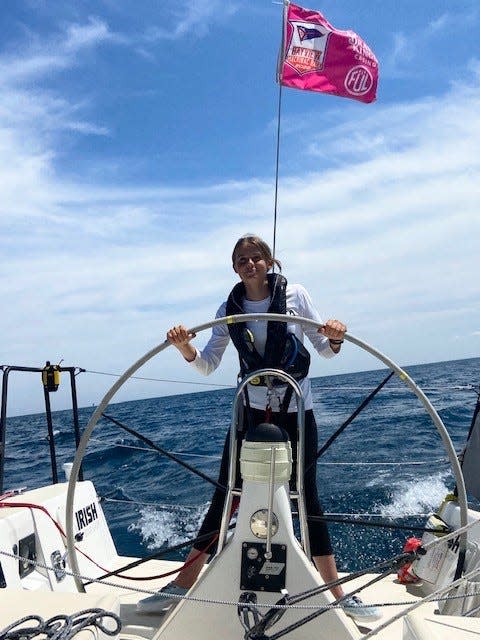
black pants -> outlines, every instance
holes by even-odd
[[[322,516],[323,512],[318,497],[316,482],[316,463],[308,468],[315,458],[318,446],[317,427],[312,410],[306,410],[305,415],[305,454],[304,469],[308,469],[304,478],[305,502],[307,516]],[[308,521],[311,556],[324,556],[333,554],[327,525],[324,521]],[[273,413],[269,421],[282,427],[288,432],[292,446],[293,460],[293,467],[290,485],[293,489],[296,477],[297,439],[297,413]],[[225,500],[225,492],[219,489],[215,489],[211,504],[199,531],[199,536],[204,535],[219,529]],[[228,481],[230,434],[229,430],[225,442],[221,462],[218,482],[226,488]],[[265,421],[265,412],[254,409],[249,409],[251,422],[255,425]],[[201,550],[208,548],[209,553],[214,552],[213,535],[211,539],[194,544],[194,548]],[[236,484],[237,488],[241,486],[241,479],[239,471],[239,460],[237,457]],[[236,451],[240,452],[240,441]],[[242,433],[239,438],[243,437]]]

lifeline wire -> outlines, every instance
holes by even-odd
[[[357,461],[333,461],[329,462],[321,461],[318,463],[323,466],[347,466],[349,467],[356,466],[422,466],[436,464],[448,464],[448,458],[437,458],[423,461],[406,460],[394,462],[380,461],[361,462]],[[200,454],[183,451],[170,451],[172,455],[187,457],[199,458],[211,460],[221,460],[221,455]],[[120,448],[142,451],[148,453],[157,453],[150,448],[124,444],[116,442],[115,445]],[[92,437],[91,441],[105,446],[109,446],[109,441],[99,438]]]
[[[157,378],[131,375],[131,379],[156,382],[165,382],[179,384],[183,384],[214,387],[221,387],[233,389],[236,388],[234,384],[211,383],[197,380],[180,380],[165,378]],[[477,388],[470,384],[460,386],[456,385],[451,387],[441,386],[423,386],[424,391],[440,392],[444,392],[445,390],[461,392],[468,391],[474,391],[478,394]],[[354,385],[356,386],[322,386],[322,391],[369,391],[368,387]],[[78,372],[83,372],[98,375],[120,378],[123,374],[107,372],[82,369]],[[390,387],[390,391],[403,392],[405,389],[402,385],[395,387]]]

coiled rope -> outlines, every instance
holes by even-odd
[[[122,626],[119,616],[114,613],[98,608],[90,608],[71,615],[60,614],[45,620],[37,615],[28,615],[12,623],[0,632],[0,640],[32,640],[40,636],[53,640],[68,640],[87,627],[94,627],[109,636],[117,636]],[[107,627],[106,620],[111,620],[114,624],[114,628]]]

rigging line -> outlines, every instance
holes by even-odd
[[[474,391],[478,393],[476,389],[472,384],[462,386],[456,385],[449,386],[445,385],[434,386],[430,385],[431,386],[422,385],[422,389],[425,391],[433,391],[441,393],[447,391],[456,391],[460,392],[467,391]],[[343,386],[341,383],[335,386],[325,386],[321,385],[318,390],[323,391],[327,390],[330,391],[341,391],[345,390],[354,391],[366,391],[370,389],[370,387],[362,386]],[[391,385],[389,389],[392,392],[405,392],[405,386]],[[311,380],[317,380],[322,378],[324,376],[319,376]]]
[[[116,576],[123,579],[133,581],[143,581],[156,580],[174,575],[194,564],[203,553],[207,553],[212,545],[217,541],[218,534],[213,537],[206,547],[201,550],[189,559],[184,562],[181,566],[158,575],[146,576],[127,576],[119,572],[135,567],[142,563],[143,558],[118,569],[106,573],[97,579],[101,580],[112,576]],[[86,586],[91,583],[86,583],[85,586]]]
[[[222,456],[218,455],[200,454],[178,451],[172,451],[171,454],[187,457],[193,457],[212,460],[220,460]],[[113,446],[120,448],[130,449],[137,450],[145,452],[152,453],[152,451],[150,448],[138,446],[115,442]],[[91,442],[94,442],[98,444],[112,446],[108,440],[100,438],[90,438]],[[413,464],[415,463],[408,462],[408,464]]]
[[[157,445],[151,440],[133,429],[130,428],[114,418],[102,412],[103,417],[112,422],[132,435],[133,435],[147,444],[151,447],[193,473],[212,484],[217,488],[224,492],[227,491],[225,487],[205,474]]]
[[[121,572],[134,568],[152,560],[157,560],[170,553],[181,550],[186,547],[193,546],[193,544],[207,541],[214,535],[213,541],[205,548],[207,549],[218,539],[219,529],[197,536],[197,537],[164,549],[162,549],[146,556],[135,560],[119,568],[109,572],[95,579],[93,578],[88,582],[84,584],[86,585],[102,580],[109,577],[117,575]],[[232,524],[227,528],[230,530],[236,526]],[[180,568],[172,572],[173,573],[178,573]],[[152,578],[144,578],[145,580]]]
[[[377,576],[385,577],[394,572],[406,563],[411,562],[418,556],[418,551],[413,551],[409,552],[403,552],[369,567],[355,571],[337,579],[298,593],[290,597],[290,602],[295,604],[309,598],[313,597],[333,588],[333,587],[346,584],[358,578],[372,574],[377,574]],[[369,581],[358,588],[353,593],[364,589],[372,583]],[[374,578],[373,582],[378,581]]]
[[[318,465],[321,466],[391,466],[411,466],[413,465],[420,466],[436,464],[448,464],[448,460],[444,458],[439,459],[427,461],[411,461],[407,460],[399,462],[385,462],[381,461],[365,462],[329,462],[319,461]]]
[[[132,375],[130,378],[140,380],[147,381],[164,382],[182,384],[187,384],[204,386],[215,387],[234,388],[234,385],[229,385],[218,383],[210,383],[204,382],[183,380],[165,379],[153,378],[149,377],[137,376]],[[89,370],[84,369],[84,372],[98,375],[102,375],[114,377],[121,377],[123,374]]]
[[[320,466],[405,466],[422,466],[436,464],[448,464],[448,459],[444,458],[437,458],[437,459],[426,461],[414,461],[406,460],[397,462],[375,461],[366,462],[346,461],[338,462],[334,461],[330,462],[321,461],[317,464]],[[188,457],[199,458],[209,460],[221,460],[221,455],[198,454],[181,451],[170,451],[174,455]],[[115,442],[114,447],[136,450],[148,453],[156,453],[149,448]],[[91,438],[91,442],[103,445],[110,445],[109,441],[101,438]]]
[[[443,530],[429,528],[424,526],[408,525],[397,524],[383,521],[382,522],[360,519],[358,515],[374,518],[382,518],[382,514],[326,513],[322,516],[307,516],[307,521],[322,522],[330,522],[340,524],[348,524],[366,527],[381,528],[396,530],[400,530],[437,533],[447,533],[452,530],[447,527]],[[133,504],[136,506],[147,506],[170,511],[194,511],[204,507],[201,505],[178,505],[147,502],[101,496],[100,501],[105,502],[128,504]],[[424,518],[430,514],[408,514],[408,515],[391,518],[392,521],[398,518]],[[292,512],[292,516],[298,516],[298,512]]]
[[[383,517],[392,520],[404,519],[409,518],[425,518],[431,516],[432,512],[412,514],[401,514],[393,516],[385,516],[379,513],[362,512],[358,513],[338,512],[325,512],[324,515],[327,516],[337,516],[356,517],[363,516],[361,517],[379,518]]]
[[[104,502],[119,503],[136,506],[148,506],[171,511],[196,511],[205,509],[204,505],[186,505],[168,504],[134,500],[125,498],[115,498],[107,496],[99,496],[100,501]],[[430,514],[421,514],[427,516]]]
[[[431,515],[431,513],[403,514],[395,516],[387,516],[377,513],[370,513],[326,512],[321,516],[308,516],[308,519],[326,520],[334,522],[357,524],[362,525],[363,523],[360,517],[377,518],[385,518],[391,521],[403,519],[412,519],[425,518]],[[177,511],[197,511],[205,508],[205,505],[186,505],[140,501],[127,498],[115,498],[105,495],[98,498],[103,502],[119,503],[140,506],[148,506],[166,510]],[[429,529],[417,527],[413,525],[409,526],[405,526],[397,524],[386,524],[382,523],[376,524],[372,520],[365,523],[366,526],[384,526],[385,528],[400,529],[404,528],[408,530],[434,531],[438,534],[439,529]],[[333,518],[351,518],[351,520],[337,520]],[[296,511],[291,515],[298,515]]]
[[[307,521],[322,522],[331,522],[341,524],[348,524],[366,527],[382,528],[396,530],[400,530],[435,533],[448,533],[453,530],[447,526],[441,529],[437,529],[423,526],[405,525],[384,522],[376,522],[368,520],[360,519],[355,516],[352,518],[340,518],[325,514],[322,516],[307,516]],[[291,515],[297,515],[296,512]]]
[[[290,602],[299,602],[306,598],[319,593],[328,588],[342,584],[367,573],[370,573],[376,569],[386,567],[385,576],[394,571],[388,571],[389,563],[397,562],[398,568],[407,561],[410,554],[413,560],[420,551],[399,554],[396,556],[365,570],[358,571],[326,585],[302,592],[290,598]],[[435,546],[441,545],[477,524],[476,520],[464,526],[450,532],[432,540],[421,547],[423,551],[422,555]],[[461,578],[456,579],[453,583],[434,592],[422,600],[426,602],[433,599],[436,594],[442,595],[454,587],[460,585],[461,581],[472,575],[477,575],[480,571],[478,567]],[[364,637],[369,637],[373,635],[378,631],[392,622],[395,617],[378,627],[374,632],[371,632]],[[352,595],[369,586],[373,582],[369,582],[347,595]],[[281,637],[282,634],[271,636],[271,640]],[[319,615],[324,612],[321,611],[317,614]],[[300,621],[302,625],[304,621]],[[412,609],[417,607],[413,606]]]
[[[282,637],[304,625],[330,610],[331,607],[327,605],[320,608],[308,615],[285,627],[273,635],[269,636],[270,640],[277,640]],[[363,585],[347,593],[343,596],[335,600],[332,605],[340,606],[350,597],[360,592],[364,589],[382,580],[392,573],[396,568],[386,570]],[[276,620],[283,615],[284,611],[280,614],[275,615],[274,609],[266,613],[256,627],[262,630],[263,619],[268,624],[268,618]],[[286,600],[288,605],[291,601],[296,602],[294,598],[287,597],[279,601]]]
[[[457,600],[465,599],[465,594],[459,594],[436,595],[446,593],[451,589],[451,585],[449,585],[424,598],[417,600],[382,602],[369,605],[372,606],[390,607],[409,606],[421,606],[424,602],[434,600],[438,602],[442,601]],[[172,596],[179,600],[184,600],[204,604],[215,604],[236,607],[245,605],[244,602],[205,598],[190,596],[182,596]],[[259,609],[273,608],[278,609],[311,610],[318,610],[318,604],[290,604],[264,603],[258,602],[255,606]],[[100,583],[105,586],[121,589],[126,588],[118,583],[86,576],[82,574],[64,569],[65,575],[76,577],[84,581],[89,581],[89,583]],[[22,561],[50,572],[55,572],[54,568],[39,561],[24,557],[0,549],[0,555]],[[138,593],[152,595],[158,593],[158,591],[133,585],[128,585],[128,591]],[[328,610],[338,608],[342,605],[332,603],[327,606]],[[478,569],[466,574],[467,579],[478,574]],[[480,595],[480,591],[473,591],[468,595],[473,596]],[[393,620],[389,620],[389,625]],[[403,615],[400,613],[397,617]]]
[[[317,452],[314,459],[305,470],[305,474],[309,471],[318,459],[333,443],[344,430],[351,423],[393,376],[395,372],[391,371],[384,379],[362,402],[342,425],[337,430]]]
[[[46,507],[40,504],[25,502],[18,502],[0,502],[0,508],[25,508],[33,510],[37,509],[42,512],[48,517],[62,537],[62,539],[66,539],[66,534],[65,532],[57,520],[51,515]],[[76,551],[100,569],[104,570],[102,566],[97,563],[93,558],[84,551],[77,547],[75,547]]]
[[[177,384],[185,384],[214,387],[229,388],[235,388],[235,385],[229,384],[203,382],[195,380],[194,381],[184,380],[168,379],[140,376],[130,376],[133,379],[148,381],[174,383]],[[444,392],[445,390],[462,392],[463,391],[474,391],[478,393],[476,389],[473,385],[467,385],[461,386],[455,385],[450,387],[443,385],[438,387],[432,386],[427,386],[421,387],[427,391],[431,391]],[[349,386],[338,385],[334,386],[321,386],[319,391],[334,391],[338,392],[347,391],[368,391],[371,387],[361,386]],[[122,374],[84,369],[81,369],[82,372],[113,377],[121,377]],[[405,386],[391,386],[390,389],[393,392],[405,392]],[[319,376],[311,380],[319,379],[323,376]]]
[[[350,513],[324,513],[323,516],[315,516],[311,515],[307,516],[307,521],[322,522],[330,522],[340,524],[349,524],[358,526],[422,532],[440,533],[447,533],[452,530],[446,526],[443,530],[437,528],[433,529],[425,526],[409,525],[404,525],[392,522],[365,520],[359,516],[374,518],[386,518],[381,514],[374,514],[364,513],[360,514]],[[107,496],[100,496],[101,501],[116,503],[131,504],[138,506],[151,506],[159,509],[184,511],[201,509],[204,505],[180,505],[146,502],[128,499],[111,498]],[[391,517],[390,521],[401,518],[424,518],[430,514],[408,514],[401,516]],[[292,516],[298,516],[298,512],[292,512]]]

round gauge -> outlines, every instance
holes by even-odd
[[[254,536],[261,539],[267,539],[268,509],[262,509],[255,512],[250,519],[250,527]],[[278,532],[278,518],[272,511],[271,524],[271,528],[270,532],[272,537]]]

